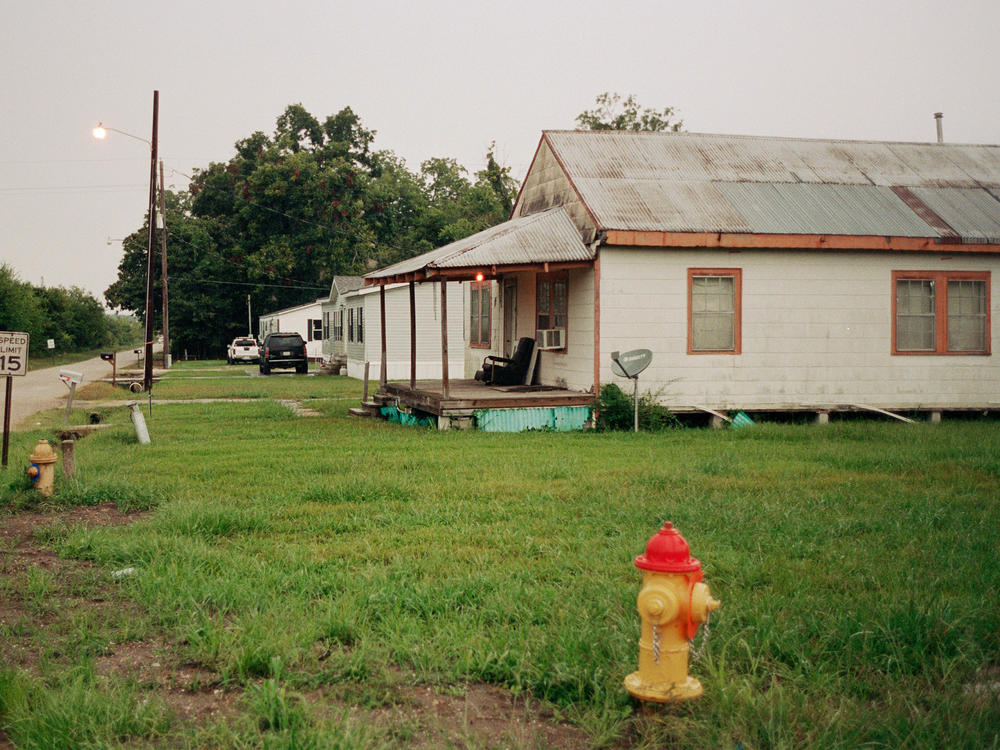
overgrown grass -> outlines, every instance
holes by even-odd
[[[133,527],[66,527],[47,540],[60,554],[94,562],[107,571],[132,566],[139,572],[120,584],[176,645],[183,659],[218,673],[224,684],[245,690],[250,729],[273,738],[320,730],[321,722],[301,705],[295,692],[327,685],[378,684],[387,669],[405,669],[415,680],[444,686],[483,680],[551,704],[586,730],[594,744],[646,747],[997,747],[1000,741],[1000,698],[988,685],[1000,664],[1000,434],[994,421],[909,425],[852,421],[820,427],[759,424],[739,431],[677,430],[656,434],[492,434],[425,431],[347,417],[360,384],[339,378],[257,378],[262,395],[253,403],[157,405],[149,422],[153,445],[137,446],[128,428],[97,433],[77,443],[78,483],[59,485],[56,502],[86,503],[103,496],[130,507],[156,507],[155,513]],[[709,646],[691,669],[705,683],[706,695],[695,703],[648,714],[638,712],[620,683],[636,664],[638,574],[631,561],[665,519],[685,534],[723,608],[712,620]],[[271,399],[321,397],[321,418],[300,419]],[[32,683],[21,692],[54,704],[67,686]],[[204,393],[204,381],[176,381],[170,387],[180,394]],[[220,396],[244,393],[239,379],[212,384]],[[4,707],[0,720],[10,734],[19,715]],[[153,718],[127,736],[149,737]],[[34,438],[17,432],[17,454]],[[375,744],[378,733],[353,740]]]

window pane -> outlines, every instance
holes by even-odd
[[[481,290],[480,313],[480,339],[482,343],[488,345],[490,341],[490,327],[489,329],[491,306],[491,287],[488,285],[484,285]]]
[[[705,313],[694,317],[692,321],[692,349],[697,350],[734,350],[733,327],[733,319],[730,314],[722,313]]]
[[[985,282],[970,280],[948,281],[948,350],[953,352],[968,351],[985,351],[987,347],[986,336],[986,303]]]
[[[470,338],[471,343],[479,344],[479,290],[473,286],[471,291],[470,302],[470,318],[469,322]]]
[[[538,315],[546,315],[550,312],[551,294],[551,284],[547,281],[543,281],[538,283],[537,296]]]
[[[735,349],[735,278],[731,276],[692,276],[691,298],[692,318],[692,351],[730,351]]]
[[[898,351],[934,351],[936,346],[935,286],[933,280],[919,279],[902,279],[897,281],[897,341],[896,346]]]
[[[567,315],[567,282],[563,280],[558,280],[553,283],[553,302],[552,306],[553,314],[553,328],[565,328]]]

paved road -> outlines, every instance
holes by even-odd
[[[11,425],[12,429],[29,429],[35,425],[29,418],[37,412],[64,407],[70,390],[58,377],[59,369],[66,369],[84,373],[83,385],[110,376],[112,371],[110,364],[97,357],[92,359],[73,364],[34,370],[21,377],[13,377]],[[135,370],[136,357],[132,349],[118,352],[117,362],[119,371],[124,369]],[[5,378],[0,378],[0,420],[2,420],[6,388]],[[154,350],[159,351],[162,345],[154,344]]]

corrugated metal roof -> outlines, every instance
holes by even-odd
[[[680,232],[716,232],[940,237],[946,234],[927,223],[889,188],[906,187],[957,231],[964,242],[983,242],[997,237],[1000,207],[995,199],[1000,188],[1000,150],[999,146],[839,141],[673,133],[646,133],[595,131],[546,131],[545,136],[586,205],[602,229]]]
[[[930,228],[887,187],[868,185],[813,184],[805,183],[721,183],[716,186],[754,232],[763,233],[874,235],[913,237],[926,237]],[[745,231],[738,228],[719,227],[716,231],[734,232]]]
[[[563,209],[559,207],[525,217],[518,217],[442,247],[365,275],[364,279],[380,279],[400,276],[428,269],[454,269],[550,262],[549,263],[593,260],[594,254],[582,241],[578,229]]]
[[[953,228],[959,236],[968,241],[1000,243],[1000,201],[990,191],[973,189],[939,188],[914,188],[913,193]]]

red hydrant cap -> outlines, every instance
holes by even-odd
[[[647,543],[645,553],[635,558],[635,565],[641,569],[662,572],[690,572],[700,570],[700,561],[690,556],[689,546],[682,536],[675,530],[670,522],[665,522],[664,526]]]

